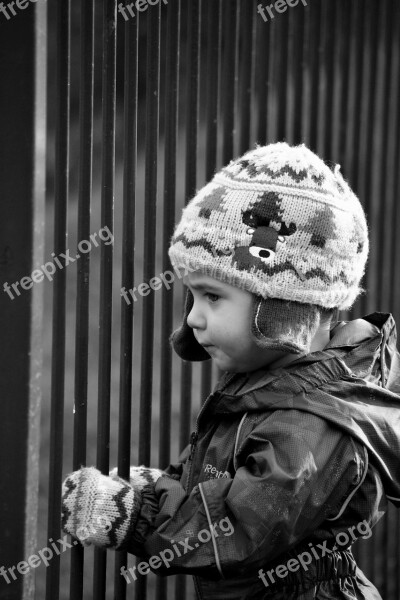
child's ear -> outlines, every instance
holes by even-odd
[[[193,333],[192,329],[187,322],[187,318],[193,306],[194,300],[193,295],[188,287],[186,295],[184,309],[183,320],[182,325],[171,334],[169,340],[174,350],[181,359],[189,361],[200,361],[209,360],[210,356],[197,341]]]

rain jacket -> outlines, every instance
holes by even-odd
[[[224,374],[202,408],[191,441],[190,455],[183,455],[178,464],[169,467],[143,502],[138,523],[127,549],[149,563],[154,572],[163,575],[182,573],[194,575],[197,597],[206,600],[283,599],[287,600],[334,599],[380,599],[379,593],[358,568],[351,553],[351,545],[355,539],[370,536],[372,527],[386,511],[388,500],[400,508],[400,376],[395,324],[391,314],[376,313],[348,323],[338,323],[332,331],[330,343],[322,350],[302,357],[283,368],[272,370],[261,369],[247,374]]]

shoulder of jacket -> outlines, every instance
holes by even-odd
[[[302,427],[303,421],[312,419],[314,429],[320,422],[321,428],[321,435],[323,435],[322,429],[327,427],[331,428],[336,434],[338,438],[348,438],[348,442],[351,446],[355,454],[364,458],[365,452],[362,444],[357,442],[350,433],[336,427],[322,416],[314,413],[300,410],[294,406],[291,408],[287,408],[283,410],[278,408],[267,410],[263,412],[247,412],[243,414],[236,431],[233,460],[236,469],[238,455],[242,452],[248,438],[256,428],[262,430],[264,425],[268,429],[270,426],[269,419],[276,413],[296,412],[296,430]]]

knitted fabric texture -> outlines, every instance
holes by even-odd
[[[277,299],[271,299],[265,300],[260,297],[255,297],[251,330],[257,345],[264,349],[273,350],[295,354],[309,354],[312,340],[320,324],[322,309],[318,306]]]
[[[276,298],[329,308],[348,309],[358,295],[368,253],[368,231],[364,213],[359,201],[343,178],[337,165],[333,171],[316,155],[304,145],[292,147],[283,142],[257,148],[234,160],[214,176],[211,182],[201,189],[183,210],[182,217],[173,234],[169,251],[170,260],[174,267],[195,270],[265,298]]]
[[[94,545],[105,548],[121,549],[126,541],[134,530],[141,505],[141,494],[146,486],[153,486],[162,473],[157,469],[148,469],[144,467],[131,467],[130,474],[130,483],[119,477],[116,470],[111,471],[110,476],[104,475],[94,467],[84,467],[68,476],[63,484],[62,511],[62,528],[85,546]]]

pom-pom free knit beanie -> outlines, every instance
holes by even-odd
[[[256,296],[254,318],[258,317],[261,328],[255,322],[252,331],[259,341],[265,341],[265,309],[269,299],[278,299],[278,312],[283,316],[281,309],[292,315],[294,307],[304,313],[310,305],[328,309],[348,309],[358,296],[368,254],[368,231],[365,216],[359,200],[342,177],[339,164],[332,170],[315,154],[304,145],[292,147],[285,143],[274,143],[248,152],[218,172],[211,181],[201,189],[185,208],[171,240],[169,255],[173,267],[195,270],[252,293]],[[306,341],[301,349],[293,347],[292,351],[303,351],[308,346]]]

